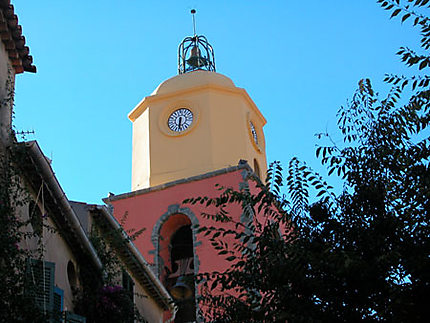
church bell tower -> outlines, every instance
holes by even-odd
[[[207,236],[197,230],[197,226],[211,226],[214,222],[200,214],[207,212],[206,205],[184,203],[185,199],[201,196],[215,196],[219,193],[217,184],[227,187],[247,187],[252,192],[257,192],[256,184],[249,180],[255,174],[264,180],[266,169],[265,140],[263,130],[266,120],[245,90],[236,86],[230,78],[216,72],[214,52],[206,38],[194,32],[193,36],[185,38],[178,47],[178,75],[161,83],[152,94],[144,98],[128,115],[133,124],[132,191],[107,197],[104,201],[111,206],[118,222],[127,213],[126,229],[147,228],[149,233],[140,236],[133,242],[150,264],[153,271],[173,297],[179,309],[174,316],[175,323],[202,322],[199,312],[198,295],[202,292],[195,279],[199,273],[220,272],[229,267],[229,262],[217,254]],[[238,206],[234,205],[228,210],[236,222],[245,221]],[[223,223],[226,229],[237,230],[232,223]],[[173,318],[166,314],[166,320]]]
[[[178,47],[178,75],[161,83],[152,94],[144,98],[129,114],[129,118],[133,123],[132,184],[133,191],[142,189],[206,173],[238,164],[239,160],[246,160],[258,175],[264,177],[267,169],[265,151],[265,142],[263,130],[266,120],[245,90],[236,86],[230,78],[216,72],[215,65],[214,51],[205,37],[194,32],[194,36],[185,38]]]

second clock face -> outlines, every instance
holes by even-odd
[[[176,132],[180,132],[184,131],[188,128],[189,128],[193,121],[193,114],[189,109],[185,108],[180,108],[176,110],[169,116],[168,121],[168,125],[169,129]]]

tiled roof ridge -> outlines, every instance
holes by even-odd
[[[22,27],[18,23],[18,17],[14,11],[14,7],[10,2],[10,0],[0,0],[0,36],[8,54],[10,60],[17,74],[23,73],[24,71],[36,73],[36,66],[33,65],[33,58],[29,53],[30,51],[28,46],[25,46],[25,38],[22,34]]]

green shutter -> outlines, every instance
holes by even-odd
[[[64,316],[65,320],[65,322],[63,323],[86,323],[86,318],[76,314],[72,313],[68,311],[66,311]]]
[[[62,323],[62,315],[63,307],[64,291],[58,287],[54,287],[54,292],[53,311],[53,316],[52,314],[53,320],[51,320],[55,323]]]
[[[36,304],[45,314],[52,313],[54,306],[54,283],[55,267],[55,263],[49,262],[33,259],[29,259],[27,271],[27,275],[28,289],[29,293],[34,297]]]

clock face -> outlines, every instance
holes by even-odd
[[[256,130],[254,125],[251,121],[250,123],[250,128],[253,139],[256,145],[257,144],[258,146],[258,138]]]
[[[180,132],[184,131],[188,128],[189,128],[193,121],[193,114],[189,109],[185,108],[180,108],[176,110],[169,116],[168,121],[168,125],[169,129],[176,132]]]

